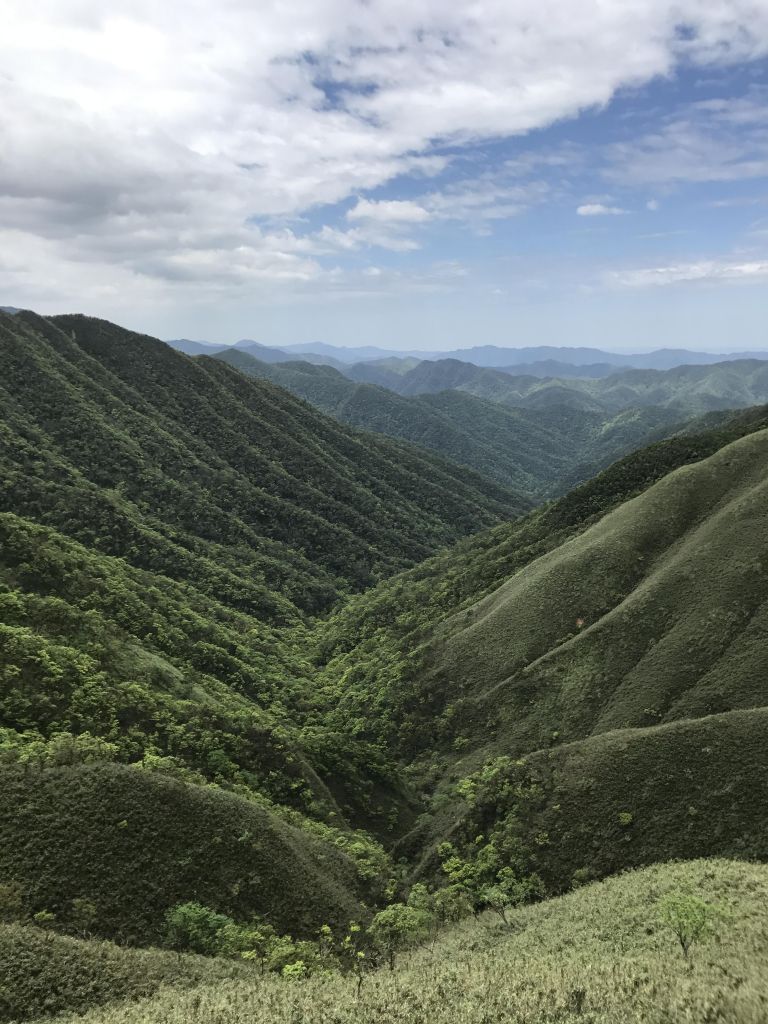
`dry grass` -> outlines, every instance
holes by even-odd
[[[656,866],[583,888],[567,896],[515,912],[511,931],[485,921],[465,923],[446,935],[433,949],[422,948],[394,972],[382,970],[369,976],[358,999],[352,978],[333,976],[294,981],[272,978],[218,983],[188,992],[168,989],[149,1000],[97,1010],[79,1019],[84,1024],[183,1024],[199,1021],[219,1024],[370,1024],[396,1021],[405,1024],[548,1024],[574,1022],[673,1024],[764,1024],[768,1015],[768,868],[736,862],[704,861]],[[690,963],[682,958],[673,935],[659,923],[658,900],[667,892],[691,887],[718,907],[721,918],[713,934],[694,949]]]

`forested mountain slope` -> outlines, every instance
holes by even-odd
[[[546,409],[561,406],[576,410],[607,414],[631,408],[654,407],[674,411],[679,417],[700,415],[713,410],[751,406],[768,401],[768,362],[761,360],[735,360],[704,366],[681,366],[668,370],[629,369],[595,380],[546,378],[516,375],[514,367],[502,370],[479,367],[453,359],[422,362],[406,372],[388,378],[387,386],[404,395],[419,395],[454,388],[504,405],[529,409]],[[365,380],[367,372],[376,373],[375,367],[368,371],[366,364],[360,364],[356,369],[357,378]]]
[[[379,868],[357,872],[356,862],[380,855],[375,844],[348,831],[350,822],[388,833],[407,824],[412,808],[388,760],[364,744],[340,742],[318,715],[305,639],[307,616],[327,609],[346,594],[423,557],[469,531],[506,518],[526,504],[502,488],[416,448],[343,427],[268,382],[250,380],[216,360],[195,361],[156,341],[83,316],[44,318],[24,313],[0,316],[2,431],[0,509],[0,756],[3,792],[17,794],[1,809],[3,834],[18,837],[4,846],[4,872],[22,881],[26,912],[51,911],[65,927],[78,898],[106,905],[102,878],[89,876],[78,857],[101,844],[115,896],[126,907],[136,898],[155,913],[154,925],[138,910],[121,923],[112,912],[99,925],[108,933],[147,938],[181,891],[240,892],[243,912],[259,911],[309,929],[339,911],[349,917],[378,885]],[[198,856],[191,876],[185,843],[200,819],[218,820],[257,843],[223,881],[213,864]],[[173,833],[153,832],[135,817],[140,807],[155,807],[152,818],[177,822]],[[249,881],[271,864],[284,871],[268,890]],[[95,782],[90,792],[72,773],[92,762]],[[86,797],[108,791],[114,795],[114,811]],[[210,783],[233,791],[224,811]],[[301,925],[295,901],[314,908]],[[180,789],[164,788],[168,775],[179,780]],[[358,861],[343,852],[354,843]],[[45,877],[42,865],[59,865]]]
[[[383,387],[375,383],[355,383],[334,369],[299,363],[273,364],[262,362],[243,350],[229,349],[216,356],[250,376],[273,381],[346,424],[415,442],[478,471],[537,500],[560,493],[587,478],[626,452],[680,428],[680,413],[656,408],[633,409],[617,413],[550,407],[541,410],[514,408],[479,398],[457,388],[405,397],[397,393],[400,374],[376,364],[376,373],[360,363],[361,376],[382,377]],[[495,371],[477,371],[492,378]],[[394,377],[394,390],[385,383]]]
[[[85,317],[43,318],[22,314],[0,321],[3,365],[2,395],[7,443],[2,455],[6,482],[4,508],[46,523],[143,568],[162,569],[177,578],[208,544],[217,545],[214,568],[189,571],[196,582],[224,569],[243,577],[243,594],[261,585],[264,605],[280,606],[276,593],[312,609],[329,604],[343,589],[364,585],[475,529],[507,517],[524,506],[505,490],[416,449],[342,428],[269,383],[247,380],[216,360],[191,361],[161,343]]]
[[[568,471],[576,458],[578,438],[556,426],[550,427],[543,418],[525,411],[508,409],[458,391],[408,398],[376,384],[355,383],[334,369],[299,363],[267,364],[240,350],[230,349],[216,357],[250,376],[271,380],[303,398],[345,424],[414,442],[470,467],[522,493],[537,497]]]

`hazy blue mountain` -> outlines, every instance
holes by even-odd
[[[560,360],[550,359],[512,365],[493,367],[491,368],[518,375],[524,375],[542,378],[548,377],[567,378],[591,378],[596,379],[606,377],[616,372],[617,367],[609,362],[605,362],[585,364],[573,364]]]
[[[493,345],[484,345],[435,352],[415,349],[393,350],[367,345],[348,347],[316,342],[271,346],[247,338],[230,345],[174,338],[167,343],[189,355],[214,354],[228,348],[243,349],[265,362],[283,362],[300,360],[318,365],[331,365],[341,369],[353,379],[390,386],[386,373],[368,374],[357,369],[358,364],[374,364],[382,370],[402,372],[401,364],[415,359],[427,361],[457,360],[480,367],[536,377],[587,378],[602,378],[620,369],[631,368],[665,370],[684,365],[709,365],[722,362],[746,359],[768,359],[768,351],[723,353],[708,353],[683,349],[659,349],[645,353],[618,353],[590,347],[544,346],[509,347]]]
[[[187,339],[171,339],[166,342],[173,348],[190,356],[209,355],[215,356],[224,351],[234,349],[247,352],[262,361],[268,363],[279,363],[293,361],[308,362],[317,365],[331,365],[341,369],[345,364],[328,356],[310,354],[304,355],[292,354],[279,348],[268,346],[251,339],[241,339],[233,345],[195,341]]]

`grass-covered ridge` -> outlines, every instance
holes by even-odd
[[[173,1024],[199,1019],[218,1024],[286,1024],[290,1021],[323,1024],[330,1020],[364,1024],[393,1019],[408,1024],[484,1024],[502,1019],[517,1024],[536,1022],[589,1022],[593,1024],[667,1024],[671,1021],[763,1023],[768,1003],[768,950],[765,909],[768,885],[765,866],[713,860],[657,866],[588,886],[561,898],[513,911],[509,926],[471,919],[406,959],[394,973],[385,968],[367,977],[358,996],[355,978],[318,976],[297,982],[276,978],[214,982],[186,992],[170,987],[145,1000],[96,1009],[82,1017],[64,1017],[88,1024],[138,1024],[157,1019]],[[711,926],[691,949],[689,961],[684,958],[673,932],[664,922],[663,907],[670,894],[693,893],[711,914]]]
[[[635,521],[622,527],[627,515],[643,521],[647,535],[656,538],[656,508],[660,503],[673,517],[676,499],[680,518],[666,527],[670,541],[678,527],[684,533],[700,513],[704,520],[713,498],[708,482],[713,478],[720,487],[718,464],[708,468],[707,459],[742,437],[746,439],[742,455],[760,487],[765,441],[758,433],[768,425],[765,409],[748,412],[717,430],[665,440],[624,458],[599,476],[525,518],[484,533],[353,600],[325,625],[318,638],[318,653],[330,689],[340,685],[340,716],[360,732],[387,744],[399,744],[407,757],[435,741],[434,717],[442,716],[448,743],[458,737],[465,722],[454,712],[442,714],[457,696],[469,701],[508,676],[504,661],[493,667],[492,658],[513,656],[527,635],[512,611],[508,632],[498,632],[498,656],[486,601],[495,603],[497,618],[517,588],[535,586],[535,578],[548,579],[545,558],[558,565],[580,557],[576,539],[592,530],[586,543],[630,570],[629,582],[605,565],[597,586],[586,585],[595,568],[592,547],[585,553],[584,602],[553,583],[556,602],[551,608],[521,606],[521,615],[530,617],[530,633],[535,642],[554,652],[570,637],[574,642],[560,653],[567,654],[594,635],[599,607],[590,618],[589,601],[611,606],[611,588],[626,586],[650,573],[653,564],[646,551],[627,555],[627,545],[639,545]],[[744,522],[744,531],[762,531],[759,499],[752,519]],[[655,482],[669,490],[670,499],[646,496]],[[472,648],[473,634],[488,629],[489,639]],[[631,514],[622,508],[636,496],[641,505]],[[580,586],[579,564],[573,567],[570,586]],[[729,472],[738,503],[738,467]],[[453,674],[450,659],[460,660],[465,648],[468,657]],[[659,722],[657,713],[642,723],[617,721],[618,726]],[[644,621],[632,636],[649,639]],[[688,465],[677,482],[671,482],[670,473]],[[696,506],[686,495],[696,496],[699,483],[703,487]],[[733,566],[734,582],[740,580],[740,568]],[[731,454],[722,455],[725,465],[731,462]],[[662,530],[656,543],[665,544]],[[726,709],[712,706],[703,712]]]
[[[99,941],[58,935],[36,925],[0,924],[0,1021],[21,1021],[68,1012],[81,1013],[100,1005],[150,996],[161,988],[186,989],[229,979],[247,980],[250,973],[244,964],[156,949],[138,950]]]

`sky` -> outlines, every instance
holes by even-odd
[[[277,345],[307,342],[437,350],[475,345],[591,345],[621,352],[675,346],[721,352],[768,347],[768,0],[389,0],[15,0],[0,0],[0,304],[101,316],[152,335],[229,342],[246,337]]]

